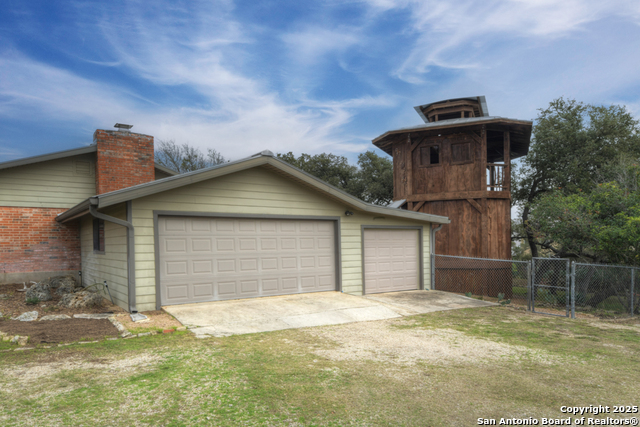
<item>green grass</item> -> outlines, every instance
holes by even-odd
[[[490,363],[442,364],[420,361],[410,365],[372,360],[339,361],[318,355],[317,350],[338,348],[336,342],[297,330],[197,340],[187,332],[48,349],[0,354],[0,425],[164,425],[168,426],[213,425],[336,425],[475,425],[477,417],[494,418],[518,416],[561,417],[560,405],[612,404],[638,404],[640,377],[640,333],[634,324],[612,325],[601,321],[547,317],[503,307],[481,309],[448,311],[399,319],[390,329],[389,334],[412,331],[456,330],[468,337],[502,343],[544,354],[546,358],[515,357]],[[38,377],[29,377],[29,366],[39,366]]]

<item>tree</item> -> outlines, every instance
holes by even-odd
[[[358,160],[359,169],[358,174],[362,189],[359,197],[366,202],[382,205],[386,205],[393,200],[393,164],[391,160],[385,157],[381,157],[372,151],[368,151],[359,155]]]
[[[179,145],[173,140],[159,140],[155,155],[155,160],[160,164],[181,173],[189,172],[223,163],[225,159],[220,153],[213,149],[209,149],[206,155],[201,152],[198,148],[193,147],[186,143]]]
[[[378,156],[375,152],[369,151],[358,156],[358,167],[350,165],[346,157],[323,153],[315,155],[302,154],[298,158],[291,152],[284,154],[277,154],[277,157],[298,168],[358,198],[370,203],[385,205],[391,201],[393,196],[393,174],[392,163],[389,159]]]
[[[610,167],[621,156],[637,159],[640,155],[640,135],[638,122],[622,106],[594,106],[560,98],[551,102],[548,108],[540,111],[534,127],[531,147],[529,153],[522,161],[522,165],[513,176],[512,201],[521,208],[520,226],[514,225],[515,239],[526,239],[533,257],[538,257],[540,248],[548,250],[558,256],[567,256],[571,250],[562,246],[562,241],[557,241],[557,236],[548,234],[542,235],[534,226],[530,218],[532,210],[544,194],[555,192],[566,196],[580,192],[589,193],[597,187],[597,183],[613,179],[614,168]]]

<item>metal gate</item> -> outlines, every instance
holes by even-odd
[[[544,314],[569,317],[571,313],[571,272],[569,259],[543,258],[533,258],[531,270],[531,285],[529,289],[530,294],[528,299],[531,311]],[[563,310],[566,314],[561,314]]]

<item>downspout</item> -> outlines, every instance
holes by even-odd
[[[431,227],[431,233],[430,248],[431,258],[430,262],[431,270],[431,282],[430,284],[431,290],[435,290],[435,233],[443,228],[443,224],[441,224],[435,228]]]
[[[137,313],[136,302],[135,269],[135,242],[134,238],[135,234],[134,227],[131,222],[132,216],[131,201],[126,201],[127,221],[122,220],[99,212],[97,210],[97,206],[99,202],[95,197],[90,199],[89,212],[93,217],[119,225],[123,226],[127,228],[127,265],[128,287],[128,300],[129,312],[133,314]]]

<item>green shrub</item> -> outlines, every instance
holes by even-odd
[[[41,301],[36,297],[28,297],[30,298],[26,298],[26,304],[30,305],[34,305],[39,303]]]

